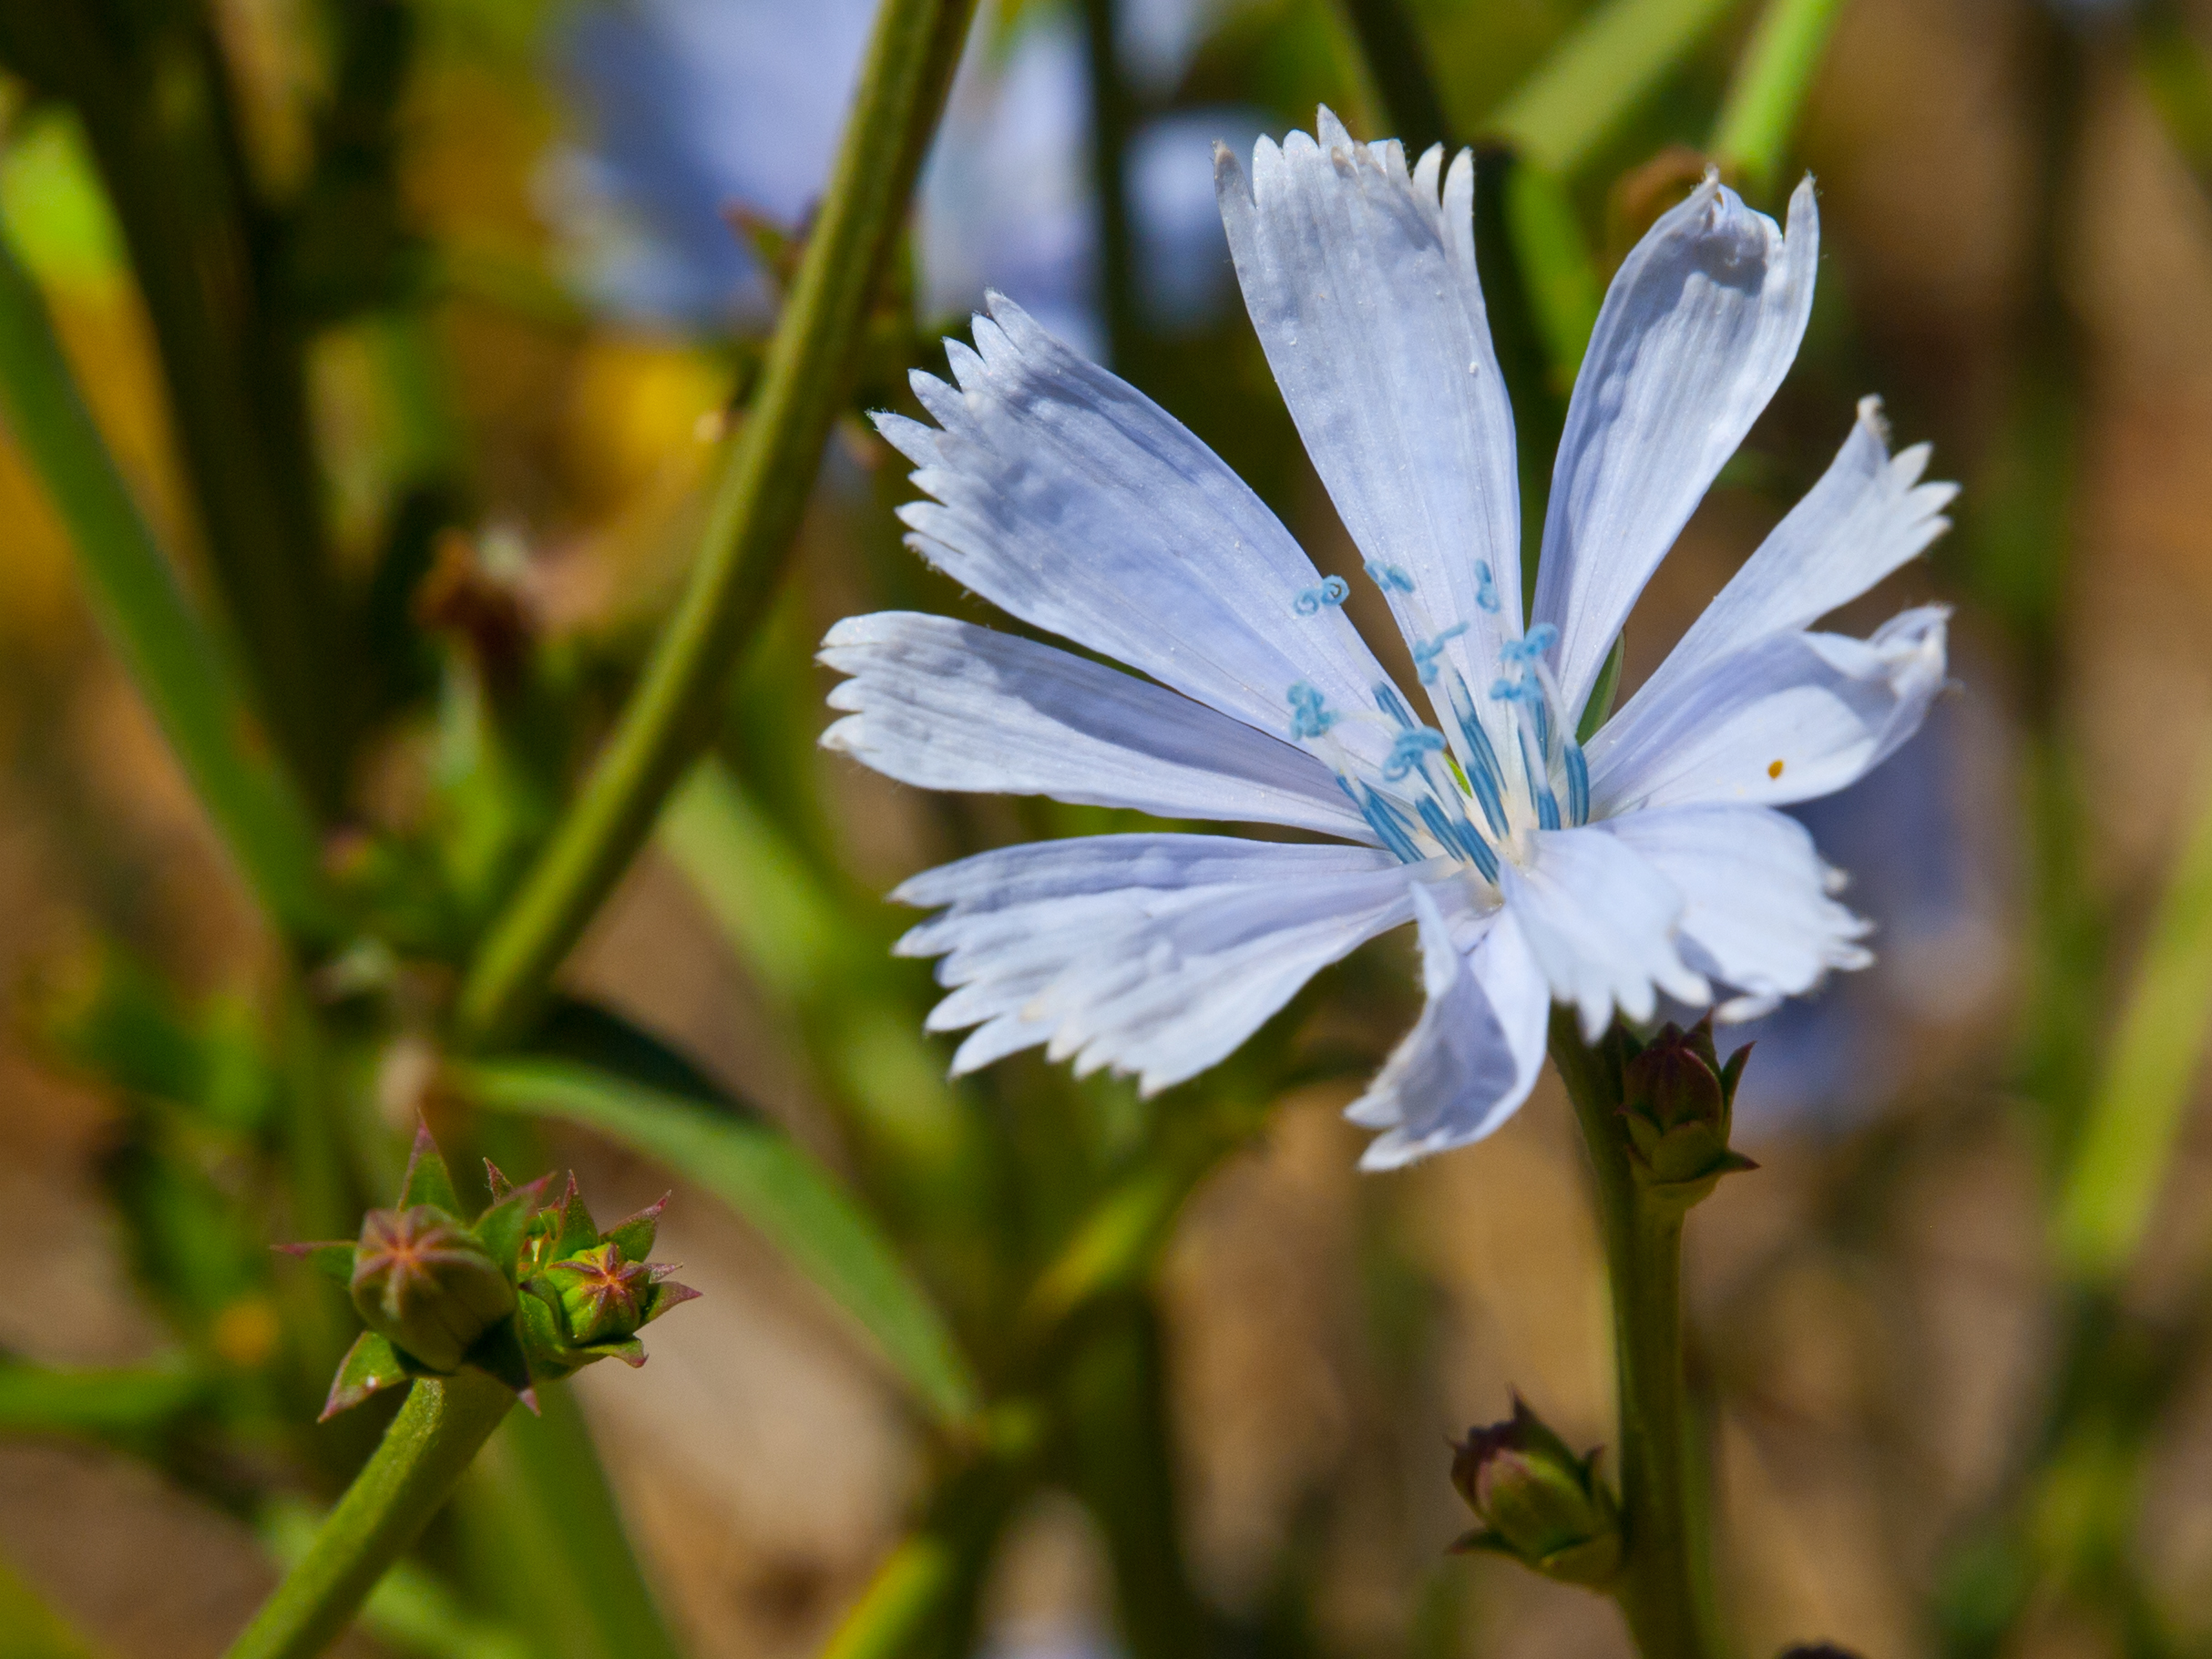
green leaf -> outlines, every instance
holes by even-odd
[[[77,1632],[24,1581],[0,1561],[0,1653],[7,1659],[98,1659],[100,1652]]]
[[[1751,189],[1764,190],[1774,185],[1830,33],[1841,0],[1769,0],[1741,57],[1708,148],[1718,165]]]
[[[1581,24],[1512,97],[1483,124],[1486,134],[1509,142],[1537,166],[1561,176],[1571,175],[1730,9],[1734,0],[1610,0]]]
[[[52,329],[42,297],[4,235],[0,235],[0,406],[15,441],[45,486],[70,533],[92,604],[116,649],[253,891],[277,922],[298,937],[323,941],[334,935],[337,922],[323,886],[312,819],[295,787],[257,733],[249,704],[214,640],[190,606],[133,499],[78,390]]]
[[[975,1381],[941,1316],[888,1243],[838,1181],[787,1137],[760,1123],[732,1120],[701,1102],[658,1091],[573,1063],[555,1060],[511,1060],[457,1066],[454,1080],[486,1110],[565,1120],[661,1162],[724,1200],[855,1321],[923,1403],[943,1421],[965,1421],[978,1408]]]
[[[2192,172],[2200,190],[2212,197],[2212,58],[2176,0],[2147,0],[2135,8],[2136,70],[2144,89],[2165,127],[2168,138]]]
[[[2205,790],[2187,839],[2174,864],[2104,1070],[2063,1176],[2053,1230],[2053,1246],[2061,1267],[2078,1282],[2107,1285],[2125,1273],[2148,1231],[2155,1205],[2165,1186],[2184,1118],[2212,1030],[2212,788]]]
[[[18,1363],[0,1363],[0,1434],[67,1434],[127,1439],[156,1432],[203,1402],[210,1387],[210,1378],[185,1364],[112,1368],[49,1367]]]
[[[766,989],[797,1002],[835,982],[835,970],[844,949],[842,917],[819,879],[721,763],[710,758],[696,766],[662,812],[655,835]]]

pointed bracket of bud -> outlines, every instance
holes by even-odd
[[[1716,1055],[1709,1016],[1686,1031],[1672,1023],[1627,1059],[1622,1072],[1622,1121],[1631,1172],[1642,1192],[1654,1203],[1681,1214],[1707,1197],[1723,1176],[1759,1167],[1730,1146],[1734,1099],[1752,1047],[1744,1044],[1723,1063]]]
[[[1504,1553],[1550,1579],[1600,1589],[1615,1578],[1623,1560],[1623,1536],[1618,1502],[1597,1471],[1598,1450],[1580,1458],[1515,1394],[1511,1418],[1470,1431],[1466,1442],[1455,1448],[1451,1480],[1481,1524],[1456,1541],[1454,1551]]]

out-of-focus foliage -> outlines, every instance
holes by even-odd
[[[703,1292],[636,1377],[548,1386],[544,1418],[509,1421],[419,1549],[364,1608],[355,1651],[430,1655],[1370,1654],[1621,1652],[1594,1598],[1443,1551],[1462,1530],[1446,1443],[1523,1393],[1577,1449],[1607,1438],[1604,1283],[1563,1098],[1551,1085],[1498,1140],[1400,1176],[1359,1180],[1336,1113],[1413,1015],[1414,963],[1394,940],[1333,968],[1229,1063],[1159,1100],[1026,1056],[955,1080],[886,891],[928,864],[1019,839],[1131,827],[1127,814],[898,790],[819,750],[826,625],[876,608],[984,612],[898,544],[906,469],[866,425],[994,286],[1134,382],[1216,447],[1330,569],[1356,562],[1265,372],[1213,210],[1211,150],[1338,111],[1357,133],[1479,145],[1478,245],[1537,525],[1562,410],[1607,278],[1635,236],[1711,164],[1770,211],[1808,166],[1821,179],[1825,255],[1814,325],[1793,376],[1632,618],[1616,672],[1628,691],[1828,457],[1867,392],[1965,488],[1954,536],[1893,586],[1955,606],[1960,689],[1914,746],[1809,819],[1877,925],[1878,967],[1767,1019],[1733,1116],[1763,1167],[1720,1183],[1691,1224],[1692,1372],[1715,1455],[1726,1618],[1748,1654],[1820,1634],[1868,1654],[2186,1655],[2212,1642],[2203,1053],[2208,1027],[2206,628],[2212,620],[2212,18],[2186,0],[1009,0],[981,8],[898,240],[858,315],[803,527],[649,839],[518,1031],[469,1045],[456,1002],[616,727],[691,575],[808,249],[876,8],[866,0],[0,0],[0,957],[10,989],[0,1181],[17,1269],[0,1305],[0,1650],[61,1655],[216,1652],[373,1445],[387,1403],[314,1423],[355,1323],[343,1293],[269,1245],[351,1235],[425,1119],[453,1151],[538,1168],[548,1142],[623,1202],[683,1189],[661,1247]]]

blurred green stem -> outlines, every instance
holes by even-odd
[[[1770,0],[1750,36],[1708,147],[1716,164],[1753,189],[1765,190],[1774,184],[1842,0]]]
[[[1611,1041],[1593,1047],[1582,1041],[1572,1010],[1554,1009],[1550,1050],[1572,1100],[1593,1173],[1609,1276],[1614,1330],[1619,1419],[1618,1439],[1626,1552],[1621,1575],[1612,1588],[1644,1659],[1705,1659],[1716,1652],[1712,1631],[1713,1597],[1706,1582],[1707,1521],[1702,1500],[1706,1482],[1694,1477],[1684,1367],[1681,1297],[1682,1218],[1653,1205],[1633,1177],[1619,1123],[1622,1087],[1618,1058]]]
[[[192,609],[130,493],[78,391],[38,289],[0,235],[0,399],[12,437],[46,487],[70,535],[93,609],[251,889],[274,921],[295,939],[326,939],[335,927],[323,888],[312,818],[280,762],[258,745],[247,701],[215,642]]]
[[[79,115],[131,256],[132,268],[160,354],[172,434],[192,488],[210,562],[271,736],[318,807],[332,810],[343,786],[345,753],[337,701],[335,606],[317,502],[320,481],[309,433],[303,333],[283,302],[284,227],[252,179],[214,20],[203,0],[154,5],[0,0],[0,59],[38,90],[66,98]]]
[[[680,1654],[625,1532],[620,1509],[569,1383],[541,1385],[539,1415],[514,1414],[487,1459],[509,1544],[536,1563],[512,1616],[559,1659],[674,1659]],[[518,1563],[509,1560],[494,1569],[501,1576],[512,1578]]]
[[[464,1045],[485,1047],[510,1039],[527,1026],[554,970],[650,832],[666,798],[712,738],[731,667],[766,609],[811,489],[824,444],[840,404],[866,312],[900,227],[914,178],[947,95],[974,0],[888,0],[879,13],[835,170],[768,353],[756,396],[720,468],[691,582],[584,787],[506,910],[493,923],[461,988],[456,1030]]]
[[[449,1378],[417,1380],[374,1455],[323,1524],[312,1543],[228,1652],[228,1659],[312,1659],[341,1633],[384,1572],[416,1538],[517,1399],[511,1389],[481,1373],[467,1369]]]
[[[1417,158],[1434,144],[1451,142],[1449,125],[1418,26],[1398,0],[1343,0],[1343,7],[1366,62],[1368,77],[1383,105],[1394,134],[1402,141],[1408,158]]]

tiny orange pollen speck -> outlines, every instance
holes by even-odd
[[[1771,779],[1778,780],[1784,772],[1785,766],[1784,760],[1777,758],[1770,763],[1767,769],[1767,775]]]

